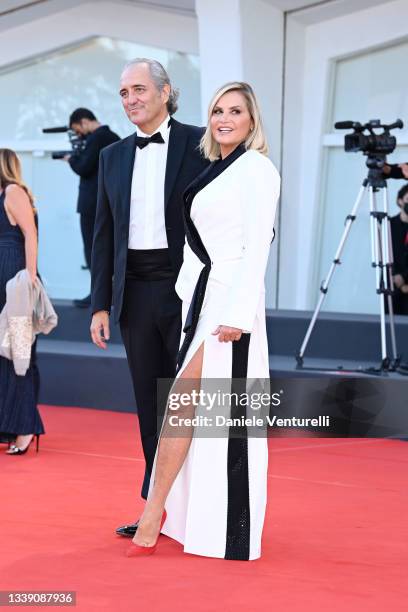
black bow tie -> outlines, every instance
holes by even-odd
[[[136,146],[142,149],[142,148],[146,147],[149,143],[157,143],[164,144],[164,140],[160,132],[158,132],[149,137],[146,137],[136,136]]]

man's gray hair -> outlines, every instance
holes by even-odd
[[[170,85],[170,91],[169,98],[167,102],[167,108],[170,116],[177,111],[178,107],[177,101],[179,96],[179,91],[172,87],[169,76],[161,63],[156,60],[145,58],[135,58],[127,63],[124,67],[124,70],[132,66],[142,64],[146,64],[149,69],[151,78],[160,92],[163,90],[164,85]]]

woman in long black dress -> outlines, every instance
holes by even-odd
[[[32,194],[22,181],[20,161],[14,151],[7,149],[0,149],[0,312],[6,303],[6,285],[21,269],[27,269],[33,282],[37,281],[37,228]],[[17,455],[25,453],[35,435],[38,449],[38,435],[45,433],[37,405],[39,379],[35,356],[35,348],[33,346],[30,365],[24,377],[15,374],[13,362],[0,356],[0,440],[4,442],[14,442],[6,453]]]

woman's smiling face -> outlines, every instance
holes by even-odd
[[[238,91],[229,91],[220,97],[213,109],[210,120],[211,132],[214,139],[220,146],[221,154],[223,158],[233,151],[237,146],[246,140],[253,126],[253,122],[249,111],[245,97]]]

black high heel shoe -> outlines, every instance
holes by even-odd
[[[6,451],[6,454],[11,455],[21,455],[25,454],[35,438],[36,438],[36,451],[38,454],[39,450],[39,434],[35,434],[31,439],[24,449],[22,449],[13,444],[10,447],[9,451]]]

